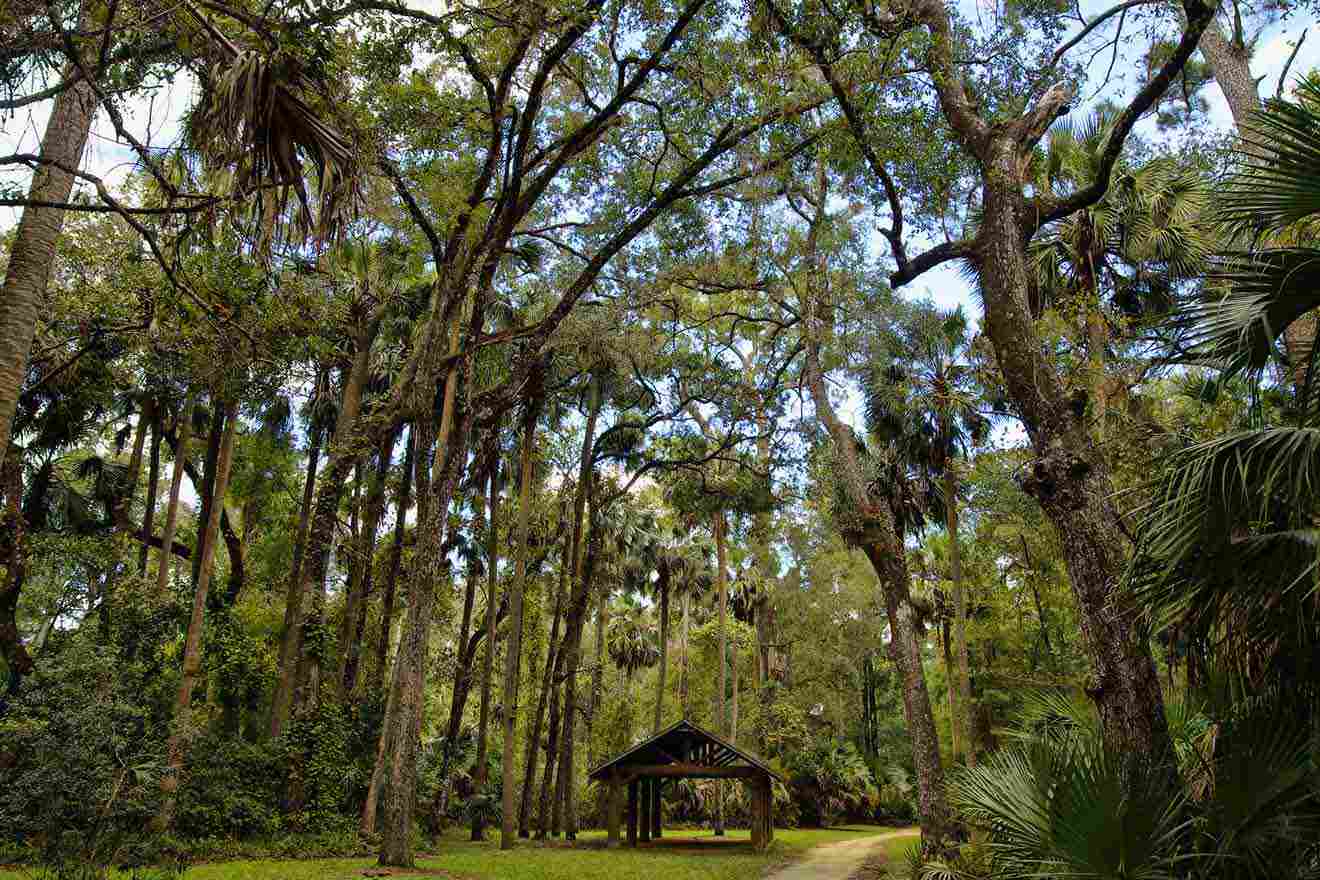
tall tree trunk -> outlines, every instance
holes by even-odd
[[[373,588],[374,560],[377,535],[384,511],[386,483],[399,431],[390,431],[377,450],[377,463],[374,477],[369,488],[362,531],[359,537],[357,589],[356,603],[345,604],[345,620],[351,622],[352,628],[348,633],[347,643],[342,653],[341,692],[346,700],[357,688],[366,619],[367,602]]]
[[[576,694],[577,671],[580,660],[581,637],[589,598],[590,573],[594,563],[594,543],[588,550],[584,564],[583,543],[584,515],[594,479],[594,447],[596,427],[602,406],[602,391],[599,380],[593,377],[591,381],[589,409],[580,457],[577,490],[574,505],[573,552],[573,587],[567,615],[564,645],[561,651],[564,683],[562,709],[563,718],[559,746],[560,752],[555,790],[555,808],[552,818],[552,834],[557,834],[562,824],[570,839],[575,838],[576,830],[572,825],[573,761],[574,735],[577,717]],[[595,521],[600,513],[593,507],[589,543],[600,541]]]
[[[558,833],[558,822],[553,819],[559,802],[555,795],[554,781],[559,752],[558,741],[560,726],[560,683],[563,678],[565,640],[556,640],[557,632],[552,628],[545,673],[544,691],[548,691],[549,712],[545,747],[546,763],[540,790],[536,840],[545,839],[551,832]],[[564,615],[565,637],[567,633],[567,602],[571,607],[570,586],[573,582],[576,547],[576,532],[571,528],[566,536],[557,597],[555,623],[559,622],[561,608]]]
[[[154,531],[154,523],[159,489],[162,416],[159,406],[153,406],[152,435],[149,457],[149,466],[147,488],[142,528],[143,541],[139,553],[139,572],[144,579],[147,575],[150,543],[150,538]]]
[[[485,622],[486,642],[483,658],[479,723],[476,759],[473,777],[474,785],[479,792],[486,787],[489,781],[489,725],[490,721],[494,656],[496,649],[495,626],[495,611],[498,600],[498,513],[499,490],[498,485],[499,463],[497,458],[492,464],[489,480],[489,514],[487,536],[487,568],[488,580]],[[474,811],[470,838],[475,841],[484,840],[484,820],[480,811]]]
[[[134,531],[131,521],[131,507],[134,500],[146,449],[146,438],[154,418],[155,406],[152,398],[148,397],[143,400],[133,434],[133,443],[125,480],[118,490],[112,517],[116,531],[125,534],[130,534]]]
[[[468,568],[458,643],[458,652],[448,718],[444,733],[438,784],[432,810],[432,825],[438,831],[447,815],[452,784],[452,763],[456,750],[467,700],[470,695],[477,642],[471,638],[471,625],[480,570],[474,560]],[[480,530],[484,516],[484,505],[476,503],[477,515],[473,525],[474,534]],[[480,631],[485,636],[484,624]]]
[[[314,713],[319,706],[322,683],[322,664],[326,661],[327,641],[324,630],[327,570],[330,550],[336,530],[340,499],[350,471],[359,457],[353,449],[358,432],[363,395],[369,376],[371,349],[380,325],[380,312],[366,319],[356,335],[354,356],[346,376],[333,438],[330,465],[316,497],[300,579],[303,583],[299,593],[310,596],[310,609],[299,632],[297,651],[292,660],[298,663],[297,680],[292,692],[292,711],[293,715]],[[314,637],[314,644],[307,646],[308,634]]]
[[[279,737],[287,720],[301,645],[301,635],[306,597],[302,575],[303,559],[311,518],[323,431],[321,420],[313,414],[308,443],[307,464],[298,525],[293,550],[292,569],[286,590],[284,622],[279,663],[279,676],[272,700],[271,738]]]
[[[27,372],[32,343],[52,269],[65,212],[61,208],[32,206],[24,208],[10,246],[10,255],[0,295],[0,467],[9,453],[14,415]],[[91,84],[83,78],[56,96],[41,144],[41,165],[34,171],[28,195],[32,202],[68,203],[75,178],[73,170],[79,167],[96,108],[96,97]],[[78,29],[87,28],[93,5],[84,3]],[[62,73],[66,80],[75,72],[71,66]]]
[[[542,742],[543,732],[546,728],[545,715],[550,699],[551,692],[555,690],[554,670],[557,651],[558,634],[563,608],[564,597],[563,576],[556,594],[547,644],[542,683],[525,748],[524,775],[518,821],[520,838],[531,837],[532,803],[539,756],[543,748]],[[549,728],[552,737],[556,727],[557,718],[551,718]],[[543,813],[538,824],[540,832],[545,830],[545,818]],[[551,762],[552,748],[545,748],[547,755],[547,767]],[[567,572],[566,558],[562,571]],[[543,784],[543,789],[548,788],[548,781]]]
[[[557,796],[562,805],[562,820],[565,839],[572,840],[576,839],[577,823],[575,796],[575,737],[578,712],[577,691],[577,670],[581,660],[581,644],[590,592],[599,556],[602,539],[599,518],[600,514],[593,499],[587,545],[581,572],[581,581],[570,609],[568,628],[565,636],[564,671],[563,723],[560,738],[560,754],[557,784]]]
[[[725,529],[726,521],[724,511],[714,514],[713,528],[717,552],[717,568],[715,581],[717,593],[719,624],[718,688],[717,697],[717,727],[720,735],[726,737],[730,734],[727,725],[728,712],[727,701],[727,601],[728,595]],[[715,836],[724,836],[724,785],[722,780],[716,780],[716,813],[713,832]]]
[[[947,529],[950,540],[950,570],[954,609],[954,635],[957,646],[958,662],[957,676],[961,714],[957,721],[962,724],[962,740],[968,763],[972,766],[976,765],[977,744],[974,738],[972,719],[975,712],[971,694],[968,644],[967,637],[967,603],[962,578],[961,551],[959,537],[957,478],[953,462],[948,462],[944,478],[946,499]]]
[[[515,777],[515,737],[524,619],[524,595],[528,565],[533,473],[533,452],[540,397],[530,398],[525,406],[522,429],[523,439],[520,464],[515,574],[509,589],[509,624],[503,685],[502,813],[501,849],[506,850],[513,848],[516,837],[514,805]]]
[[[403,545],[406,531],[406,514],[411,504],[411,491],[415,451],[414,434],[411,429],[405,447],[405,455],[402,467],[402,477],[397,497],[393,538],[388,569],[381,602],[381,616],[371,683],[368,689],[369,694],[379,694],[384,691],[397,584],[401,566]]]
[[[951,621],[946,615],[941,623],[941,638],[946,679],[947,702],[950,720],[951,754],[954,761],[958,760],[962,747],[962,735],[957,706],[958,677],[953,656],[951,628]]]
[[[985,303],[985,323],[1009,392],[1037,455],[1021,486],[1036,499],[1057,530],[1079,612],[1084,643],[1092,660],[1092,677],[1085,688],[1097,705],[1108,745],[1137,759],[1164,762],[1171,746],[1155,665],[1138,615],[1133,613],[1131,597],[1118,582],[1126,556],[1109,468],[1055,367],[1042,354],[1024,294],[1028,281],[1025,202],[1022,192],[1020,148],[1013,137],[995,137],[988,145],[980,243],[975,259]]]
[[[830,402],[820,364],[820,349],[828,322],[823,293],[809,289],[800,305],[804,318],[805,376],[817,417],[830,434],[843,490],[854,509],[850,517],[855,523],[843,538],[864,551],[878,577],[890,626],[889,654],[903,681],[904,710],[918,783],[918,810],[925,853],[942,855],[949,851],[954,836],[953,819],[945,797],[943,768],[930,700],[925,680],[918,629],[918,616],[912,604],[905,547],[886,499],[873,499],[857,453],[853,431],[839,419]],[[818,232],[825,218],[826,191],[823,165],[818,172],[818,207],[806,242],[816,278],[826,278],[816,244]]]
[[[162,803],[156,821],[160,830],[168,829],[172,823],[177,789],[184,764],[185,740],[193,691],[196,686],[201,667],[201,643],[208,590],[214,561],[215,538],[219,528],[224,496],[228,486],[237,421],[237,401],[231,401],[223,407],[224,429],[203,542],[204,550],[185,641],[180,684],[177,695],[171,732],[167,745],[166,771],[161,780]]]
[[[0,584],[0,656],[4,659],[9,678],[0,694],[0,717],[3,717],[7,699],[18,691],[22,679],[32,671],[33,662],[17,626],[17,606],[26,575],[26,554],[25,549],[26,523],[22,510],[22,458],[15,454],[0,464],[0,489],[4,495],[4,507],[0,519],[0,547],[4,552],[5,577]]]
[[[682,612],[680,646],[679,701],[683,718],[689,718],[689,680],[688,676],[689,660],[690,601],[690,590],[684,590],[682,597]]]
[[[408,602],[391,685],[395,692],[390,713],[386,717],[382,735],[387,737],[388,760],[384,780],[384,823],[379,861],[382,866],[412,867],[414,860],[412,842],[418,749],[420,744],[429,639],[439,585],[445,581],[447,563],[443,549],[448,508],[464,469],[473,414],[459,399],[469,386],[475,350],[470,348],[459,356],[458,363],[450,367],[446,377],[438,432],[428,415],[433,411],[430,394],[419,393],[413,409],[420,415],[413,424],[422,436],[418,447],[417,488],[418,498],[417,541],[407,583]],[[434,477],[423,480],[425,456],[422,452],[435,444]],[[457,355],[461,321],[456,317],[451,327],[450,354]],[[479,328],[480,320],[474,315],[474,326]]]
[[[157,596],[164,597],[168,591],[169,573],[172,547],[177,527],[182,480],[186,469],[188,443],[191,438],[195,395],[187,393],[181,405],[177,419],[177,443],[172,468],[171,483],[161,546],[162,550],[158,560],[157,581]],[[192,552],[198,552],[198,547]]]
[[[661,729],[668,659],[669,624],[670,612],[670,591],[668,566],[663,566],[659,574],[657,589],[659,594],[660,618],[660,653],[655,706],[653,724],[653,735],[659,733]]]
[[[595,743],[595,720],[603,698],[603,675],[605,664],[606,632],[609,622],[609,606],[611,590],[608,584],[602,583],[598,594],[594,628],[595,632],[594,657],[592,669],[590,703],[585,719],[585,738],[588,757],[587,766],[594,766],[596,762]]]

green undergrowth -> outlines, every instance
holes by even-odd
[[[668,829],[661,847],[606,849],[604,831],[583,832],[574,846],[563,841],[539,842],[521,841],[513,851],[500,851],[497,834],[485,842],[469,842],[463,829],[455,829],[433,844],[418,860],[416,872],[398,871],[396,877],[447,877],[456,880],[476,880],[480,878],[556,880],[730,880],[760,876],[769,869],[790,860],[814,846],[892,831],[879,826],[854,825],[824,829],[776,829],[774,842],[767,853],[753,853],[747,845],[720,845],[708,830]],[[185,873],[186,880],[354,880],[376,865],[372,855],[345,858],[249,858],[193,864]],[[44,876],[35,867],[0,870],[4,880],[28,877],[38,880]],[[748,831],[733,829],[724,838],[734,844],[746,844]],[[111,880],[129,880],[131,874],[115,872]]]

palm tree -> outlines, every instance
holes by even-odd
[[[1147,314],[1167,311],[1178,285],[1201,274],[1219,240],[1213,224],[1208,222],[1209,192],[1201,174],[1170,158],[1160,157],[1137,165],[1121,164],[1114,169],[1107,195],[1096,204],[1043,227],[1029,245],[1037,275],[1036,310],[1050,304],[1072,308],[1077,318],[1077,331],[1085,343],[1094,426],[1097,436],[1103,440],[1109,393],[1105,366],[1112,325]],[[1117,114],[1113,107],[1102,107],[1080,126],[1063,119],[1053,127],[1043,149],[1036,154],[1034,187],[1063,197],[1092,183]]]
[[[971,361],[971,340],[966,318],[960,307],[950,312],[919,308],[896,356],[874,368],[867,399],[868,426],[890,460],[890,473],[902,493],[915,506],[925,504],[930,513],[942,512],[949,541],[949,566],[958,659],[958,685],[960,709],[953,718],[955,759],[961,743],[970,762],[975,763],[976,748],[972,741],[972,704],[966,626],[967,615],[958,534],[958,460],[986,439],[989,422],[978,410],[979,391]],[[897,517],[920,528],[924,513]],[[908,483],[913,490],[901,490]]]
[[[656,734],[661,730],[663,705],[667,677],[671,598],[676,588],[682,590],[692,579],[693,568],[704,564],[704,559],[697,551],[693,532],[676,524],[671,524],[656,531],[641,549],[638,560],[647,571],[655,571],[655,580],[643,580],[642,586],[653,593],[657,601],[659,616],[659,668],[652,729]]]
[[[1155,483],[1139,529],[1142,540],[1129,573],[1140,597],[1158,610],[1161,624],[1177,624],[1204,653],[1231,647],[1235,669],[1257,684],[1308,682],[1315,673],[1316,518],[1320,511],[1320,414],[1313,402],[1314,351],[1307,351],[1306,362],[1288,362],[1296,393],[1287,409],[1253,406],[1248,423],[1222,436],[1174,449]],[[1320,243],[1314,234],[1320,210],[1320,83],[1308,78],[1297,85],[1296,100],[1270,101],[1247,136],[1242,166],[1225,187],[1219,211],[1242,248],[1218,259],[1203,293],[1180,304],[1169,323],[1179,332],[1188,360],[1218,368],[1217,384],[1245,375],[1256,383],[1278,352],[1277,342],[1290,325],[1320,304]],[[1266,144],[1270,161],[1259,159]]]

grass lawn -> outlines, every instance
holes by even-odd
[[[579,847],[523,842],[511,852],[500,852],[497,841],[472,843],[457,833],[445,839],[435,854],[418,860],[419,871],[394,875],[402,877],[442,876],[460,880],[483,878],[554,880],[731,880],[756,877],[814,846],[893,830],[877,826],[852,825],[825,829],[776,829],[773,846],[764,854],[753,853],[748,846],[722,846],[714,842],[709,831],[666,830],[667,846],[643,849],[603,849],[604,831],[579,834]],[[374,865],[372,857],[299,861],[238,861],[195,865],[186,873],[186,880],[352,880]],[[742,843],[748,841],[748,831],[731,830],[724,839]],[[8,875],[0,869],[3,880],[22,877],[22,873]],[[694,839],[698,841],[683,847],[678,839]]]

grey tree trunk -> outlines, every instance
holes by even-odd
[[[727,596],[728,592],[726,559],[725,516],[722,511],[714,515],[713,528],[717,551],[717,568],[715,582],[718,595],[719,632],[718,689],[716,698],[717,706],[717,728],[721,736],[728,736],[727,719]],[[724,785],[722,780],[716,780],[716,811],[713,830],[715,836],[724,836]]]
[[[984,195],[984,215],[976,261],[986,308],[985,324],[1007,387],[1037,454],[1030,473],[1022,481],[1023,489],[1034,496],[1057,529],[1080,618],[1083,638],[1092,661],[1092,677],[1085,688],[1098,707],[1108,744],[1124,753],[1158,762],[1168,756],[1171,744],[1153,659],[1130,597],[1117,583],[1126,557],[1113,500],[1114,490],[1106,460],[1071,401],[1056,367],[1046,360],[1038,344],[1026,298],[1028,274],[1019,144],[1009,136],[990,141]]]
[[[493,679],[494,657],[496,649],[495,626],[498,580],[498,505],[499,499],[498,478],[499,470],[498,458],[492,467],[489,479],[489,513],[487,539],[487,568],[488,580],[485,622],[486,641],[483,659],[478,739],[473,780],[478,792],[489,783],[489,727]],[[473,816],[471,839],[477,841],[484,839],[484,819],[478,810]]]
[[[185,395],[177,420],[177,446],[172,467],[171,484],[161,545],[162,550],[158,560],[157,581],[157,596],[164,597],[167,591],[172,548],[177,526],[182,481],[186,468],[188,446],[192,431],[192,418],[196,398],[190,393]]]
[[[12,439],[13,420],[26,374],[36,327],[52,269],[65,212],[61,208],[30,206],[23,209],[13,239],[0,297],[0,463],[2,467]],[[42,164],[33,174],[28,197],[32,202],[68,203],[96,108],[96,97],[90,82],[81,80],[56,96],[39,152]],[[73,71],[67,68],[62,75],[67,78]]]
[[[515,773],[515,736],[524,620],[524,594],[528,564],[533,472],[533,449],[539,405],[530,399],[525,408],[519,480],[519,500],[516,541],[517,553],[514,578],[509,590],[509,625],[503,686],[502,818],[500,847],[504,850],[512,849],[516,838],[516,819],[514,809]]]
[[[946,464],[945,485],[947,516],[947,528],[950,539],[950,570],[954,608],[954,636],[957,647],[958,659],[957,679],[961,712],[956,721],[961,724],[962,732],[961,738],[968,763],[976,766],[977,744],[974,739],[972,719],[975,713],[971,694],[967,632],[967,604],[962,578],[961,551],[959,539],[957,480],[953,461]]]
[[[176,795],[183,767],[189,708],[201,668],[201,643],[207,597],[214,559],[215,537],[219,529],[224,494],[227,490],[237,423],[237,401],[231,401],[224,406],[225,424],[208,518],[205,526],[206,540],[185,641],[180,684],[177,694],[171,733],[167,745],[166,771],[161,779],[162,802],[155,822],[160,830],[168,829],[172,823]]]

